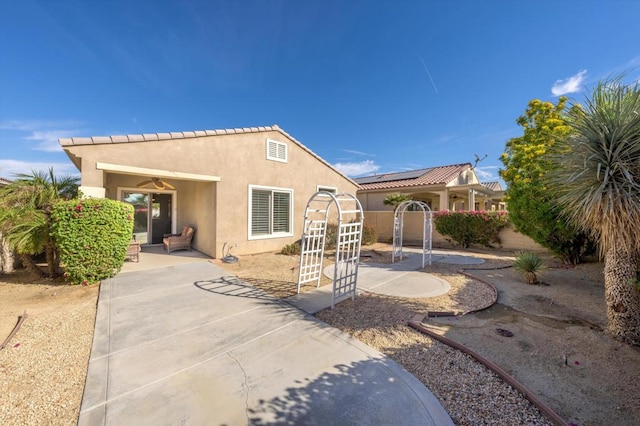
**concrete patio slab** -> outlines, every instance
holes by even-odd
[[[207,262],[194,262],[148,270],[123,273],[101,284],[94,342],[79,421],[79,425],[272,424],[362,424],[451,425],[451,419],[431,392],[413,376],[396,363],[373,349],[287,304],[276,300]]]

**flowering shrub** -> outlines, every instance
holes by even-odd
[[[481,244],[490,248],[492,243],[500,243],[498,233],[509,224],[507,213],[505,212],[468,211],[458,212],[441,211],[434,213],[434,221],[436,230],[444,236],[450,237],[449,241],[460,245],[464,248],[468,248],[470,244]]]
[[[106,199],[77,199],[58,203],[54,206],[52,214],[53,229],[52,234],[60,249],[61,259],[65,266],[65,279],[72,284],[91,284],[113,276],[120,270],[125,260],[126,252],[132,236],[133,226],[133,206],[122,202]]]

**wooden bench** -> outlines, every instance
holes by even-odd
[[[126,253],[125,260],[139,262],[139,254],[141,250],[140,243],[137,242],[132,240],[129,245]]]

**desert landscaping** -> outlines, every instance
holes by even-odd
[[[366,293],[317,314],[319,319],[351,335],[391,357],[417,377],[437,396],[456,424],[552,424],[530,402],[501,379],[469,356],[407,326],[417,313],[425,317],[421,324],[432,332],[454,340],[497,364],[536,395],[569,424],[585,425],[606,424],[638,424],[640,418],[640,349],[617,342],[602,332],[606,321],[601,263],[594,261],[569,268],[546,255],[541,285],[527,285],[512,267],[514,252],[470,249],[463,254],[483,259],[485,263],[466,267],[436,262],[422,270],[448,280],[452,289],[445,295],[431,298],[407,299]],[[0,332],[3,339],[10,333],[19,316],[26,311],[28,316],[19,331],[0,353],[0,391],[3,395],[0,422],[4,424],[70,424],[77,420],[93,333],[98,286],[72,286],[45,280],[32,280],[24,271],[0,277]],[[237,263],[212,262],[281,300],[296,293],[298,257],[266,253],[240,257]],[[362,249],[361,262],[382,263],[390,261],[390,245],[379,243]],[[330,284],[331,280],[324,278],[321,285]],[[312,291],[315,287],[305,287],[302,291]]]

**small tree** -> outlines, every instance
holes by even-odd
[[[560,257],[566,263],[575,264],[581,262],[584,256],[594,252],[594,245],[587,235],[561,216],[560,210],[554,203],[555,197],[546,184],[546,178],[553,168],[549,155],[557,142],[572,132],[566,121],[567,111],[565,97],[560,97],[556,105],[538,100],[531,100],[524,114],[517,119],[517,123],[523,128],[523,135],[509,140],[506,144],[505,151],[500,158],[505,167],[499,173],[507,184],[506,197],[510,219],[517,231],[528,236]]]
[[[0,188],[0,230],[4,236],[9,247],[17,252],[26,268],[39,276],[44,275],[33,260],[31,256],[45,252],[48,267],[47,275],[52,278],[58,275],[60,260],[59,252],[56,240],[51,233],[51,214],[53,206],[56,202],[73,198],[77,196],[78,186],[78,178],[74,176],[56,176],[52,168],[47,173],[34,171],[30,174],[20,174],[8,185]]]

